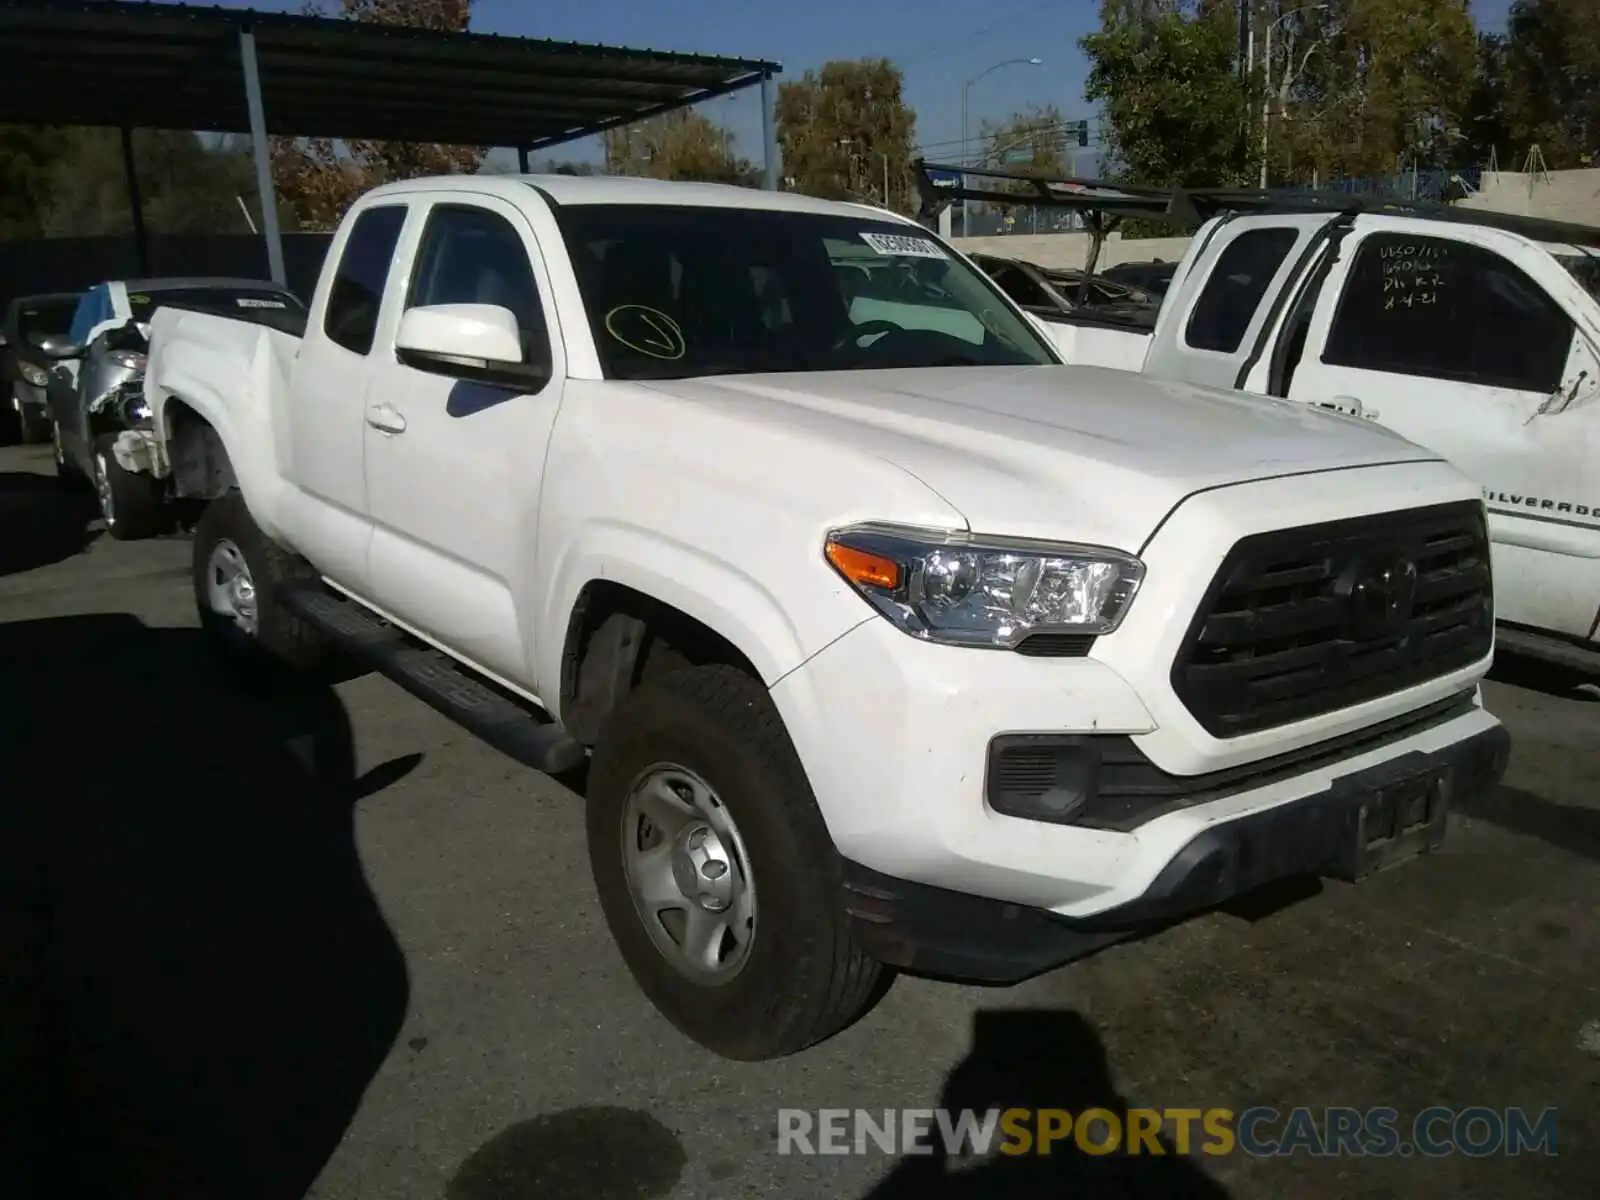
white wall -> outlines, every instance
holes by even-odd
[[[1462,201],[1463,206],[1600,227],[1600,168],[1551,172],[1535,176],[1513,172],[1486,173],[1479,192]]]

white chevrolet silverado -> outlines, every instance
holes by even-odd
[[[992,982],[1010,982],[1286,876],[1351,877],[1438,845],[1450,807],[1501,777],[1510,741],[1477,693],[1494,648],[1489,548],[1480,490],[1435,455],[1368,423],[1287,402],[1065,364],[1016,305],[943,243],[912,222],[866,207],[720,186],[561,176],[426,179],[378,188],[353,206],[334,239],[303,336],[209,314],[164,309],[155,318],[146,387],[157,430],[153,470],[205,505],[194,543],[194,584],[202,622],[225,652],[307,668],[331,648],[357,657],[523,762],[557,774],[588,761],[587,818],[593,877],[608,925],[642,990],[681,1031],[723,1056],[758,1060],[795,1051],[844,1026],[870,1001],[886,967]],[[886,273],[862,300],[860,274]]]

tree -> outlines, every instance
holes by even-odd
[[[273,138],[272,152],[273,170],[282,215],[287,225],[316,229],[331,228],[359,194],[382,183],[425,175],[472,173],[480,167],[486,148],[405,142],[352,140],[340,143],[328,138]],[[471,0],[339,0],[339,15],[354,21],[462,32],[469,27]],[[314,0],[306,12],[325,16]]]
[[[0,240],[19,240],[43,236],[53,195],[52,177],[55,166],[68,150],[70,130],[25,126],[0,126]]]
[[[732,132],[690,109],[679,109],[605,132],[603,140],[607,173],[665,179],[728,183],[754,186],[760,174],[748,160],[736,157]]]
[[[225,138],[208,145],[190,131],[136,130],[131,137],[144,226],[152,234],[248,231],[249,225],[239,203],[244,200],[252,221],[259,223],[259,207],[251,162],[240,138]],[[127,233],[133,225],[120,132],[108,128],[72,129],[50,176],[52,198],[41,232],[45,236],[86,236]]]
[[[1006,122],[998,124],[986,122],[981,127],[984,163],[1031,174],[1058,177],[1067,173],[1069,154],[1065,120],[1060,110],[1054,105],[1034,107],[1014,113]],[[1019,184],[1015,188],[1025,189],[1027,185]]]
[[[1492,158],[1510,154],[1516,140],[1512,124],[1507,40],[1502,34],[1480,34],[1478,64],[1463,130],[1464,136],[1457,148],[1455,166],[1485,164]]]
[[[915,113],[904,103],[902,72],[886,59],[831,61],[780,88],[776,106],[777,135],[787,187],[825,198],[866,200],[909,214],[917,208],[917,195],[910,168],[915,135]]]
[[[1104,0],[1101,30],[1080,40],[1091,66],[1084,95],[1102,104],[1110,173],[1125,180],[1160,185],[1223,186],[1244,184],[1254,174],[1256,162],[1251,126],[1250,89],[1240,81],[1235,64],[1236,28],[1225,6],[1181,4],[1173,0],[1135,4],[1128,0]]]
[[[1592,164],[1592,157],[1600,148],[1600,6],[1593,0],[1516,0],[1510,10],[1504,47],[1505,84],[1503,113],[1515,154],[1520,157],[1535,143],[1539,146],[1549,169],[1560,169]]]
[[[1472,137],[1470,119],[1482,48],[1466,0],[1330,0],[1323,8],[1300,12],[1279,26],[1299,33],[1277,39],[1285,55],[1274,54],[1274,81],[1290,70],[1295,76],[1275,99],[1279,120],[1272,133],[1276,176],[1302,178],[1313,171],[1325,176],[1369,177],[1393,174],[1411,163],[1441,166],[1456,159]],[[1275,0],[1265,8],[1265,21],[1294,7],[1294,0]],[[1305,60],[1291,64],[1285,57],[1296,44]]]

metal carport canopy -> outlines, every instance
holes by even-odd
[[[265,210],[271,182],[261,150],[268,135],[516,147],[521,155],[759,84],[763,89],[767,187],[777,184],[771,91],[780,63],[383,25],[353,20],[125,0],[0,0],[0,123],[249,132],[255,140]]]

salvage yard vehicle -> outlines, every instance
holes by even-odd
[[[86,292],[78,303],[65,336],[45,338],[38,350],[52,364],[46,383],[58,475],[69,483],[92,481],[107,532],[116,539],[133,540],[152,536],[161,530],[165,487],[148,469],[144,446],[150,434],[150,411],[143,396],[149,323],[155,311],[171,306],[239,314],[242,318],[275,323],[288,330],[303,328],[305,307],[290,291],[259,280],[176,278],[104,283]]]
[[[1050,202],[1076,208],[1097,203],[1161,220],[1200,223],[1151,331],[1097,329],[1093,351],[1058,339],[1067,360],[1132,368],[1153,379],[1234,388],[1295,401],[1381,424],[1443,456],[1480,484],[1487,504],[1497,577],[1501,645],[1581,669],[1600,668],[1600,229],[1474,209],[1335,196],[1234,192],[1106,189],[1103,197],[1077,182]]]
[[[54,293],[20,297],[9,303],[0,326],[0,355],[4,356],[5,370],[0,376],[0,384],[5,387],[16,437],[21,444],[36,444],[50,439],[50,427],[46,391],[50,361],[38,348],[45,339],[65,334],[82,293]]]
[[[1128,284],[1158,297],[1164,296],[1171,284],[1178,263],[1158,259],[1148,262],[1133,262],[1118,264],[1107,268],[1100,272],[1099,277],[1109,281]]]
[[[591,872],[606,922],[639,986],[673,1025],[717,1054],[759,1060],[801,1050],[853,1020],[890,967],[998,983],[1017,980],[1290,875],[1354,878],[1439,845],[1449,810],[1501,777],[1510,739],[1478,697],[1493,650],[1493,595],[1482,497],[1458,470],[1379,427],[1277,401],[1062,364],[1022,311],[945,243],[908,219],[863,206],[725,186],[617,178],[471,176],[389,183],[358,199],[334,236],[303,335],[170,307],[154,317],[147,382],[158,471],[205,506],[194,539],[194,590],[203,628],[241,670],[314,669],[330,655],[362,661],[522,762],[558,774],[589,761],[586,815]],[[863,317],[846,290],[845,247],[864,248],[868,273],[917,269],[899,304],[944,312]]]

